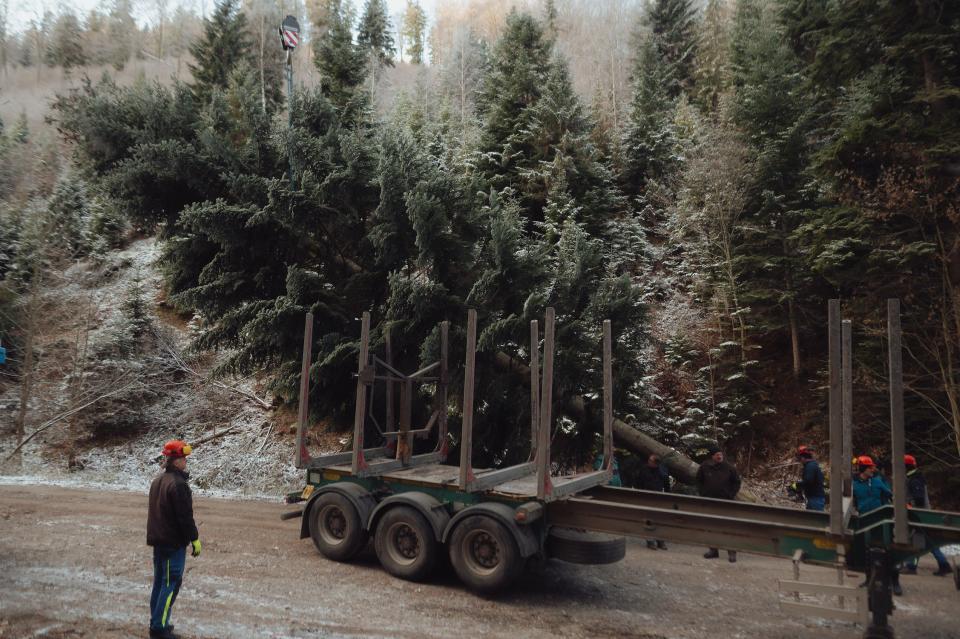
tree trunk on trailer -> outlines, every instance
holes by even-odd
[[[648,435],[614,417],[613,424],[613,434],[619,444],[635,453],[644,455],[657,454],[673,476],[683,483],[695,485],[699,464],[672,448],[660,443]],[[496,364],[500,369],[517,374],[523,379],[525,385],[529,385],[530,375],[529,367],[503,352],[498,352],[495,357]],[[581,419],[586,413],[586,403],[582,396],[575,396],[566,399],[562,406],[563,413]],[[742,489],[738,495],[739,500],[754,502],[759,500],[748,491]]]

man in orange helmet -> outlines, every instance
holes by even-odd
[[[863,514],[892,501],[892,491],[883,478],[877,475],[877,467],[871,457],[862,455],[856,458],[858,473],[853,480],[853,497],[858,513]]]
[[[918,468],[916,459],[912,454],[907,454],[903,457],[906,468],[908,506],[915,508],[930,508],[930,504],[925,477]],[[934,547],[931,552],[938,565],[938,570],[932,574],[939,576],[951,574],[952,570],[948,561],[939,548]],[[908,574],[916,574],[919,558],[915,557],[905,562],[904,572]]]
[[[177,639],[170,621],[171,610],[181,586],[185,565],[186,548],[190,545],[192,557],[198,557],[202,549],[193,515],[191,490],[188,484],[189,475],[186,471],[187,457],[192,451],[191,446],[180,440],[171,440],[165,444],[162,451],[165,461],[164,471],[153,480],[150,490],[147,529],[147,544],[153,547],[154,577],[151,599],[151,617],[149,635],[152,639]]]
[[[864,514],[891,502],[893,494],[890,488],[881,476],[877,475],[877,467],[871,457],[862,454],[855,459],[858,473],[853,479],[853,497],[856,508],[859,514]],[[891,572],[891,585],[894,594],[898,596],[904,594],[899,579],[900,574],[898,569],[894,568]]]

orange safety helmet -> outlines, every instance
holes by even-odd
[[[860,466],[865,466],[874,467],[875,463],[873,462],[872,458],[866,455],[861,455],[856,458],[856,463]]]
[[[170,440],[164,444],[162,452],[163,456],[173,459],[173,458],[186,457],[192,453],[192,446],[181,440]]]
[[[912,455],[908,454],[904,454],[904,464],[908,466],[916,466],[917,464],[916,458]]]

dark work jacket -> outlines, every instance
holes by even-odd
[[[800,486],[803,493],[807,498],[816,497],[825,497],[823,472],[818,462],[812,459],[804,461],[801,477]]]
[[[919,508],[930,508],[927,487],[925,478],[919,470],[915,469],[907,472],[908,502],[912,507]]]
[[[638,477],[638,488],[645,490],[664,492],[669,492],[669,476],[661,464],[655,467],[645,464],[639,468]]]
[[[736,469],[725,460],[718,463],[709,459],[701,464],[696,476],[698,491],[701,496],[724,499],[734,499],[740,489],[741,479]]]
[[[180,548],[199,538],[198,530],[194,521],[192,505],[192,495],[188,483],[189,475],[170,465],[165,471],[154,479],[150,487],[147,529],[147,544],[151,546],[166,546]]]

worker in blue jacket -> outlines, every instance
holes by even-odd
[[[877,475],[878,468],[870,456],[863,455],[856,458],[858,472],[853,481],[853,498],[858,513],[864,514],[892,501],[893,494],[889,486],[883,478]],[[893,594],[899,596],[904,594],[900,583],[900,572],[899,567],[894,567],[891,571],[891,583]]]
[[[825,507],[825,497],[824,476],[820,465],[814,457],[814,450],[810,447],[802,445],[797,448],[796,456],[802,465],[800,481],[793,483],[793,489],[805,497],[808,510],[823,511]]]
[[[892,491],[883,478],[877,475],[877,468],[871,457],[863,455],[857,458],[858,473],[853,482],[853,496],[857,511],[861,514],[871,511],[892,501]]]

